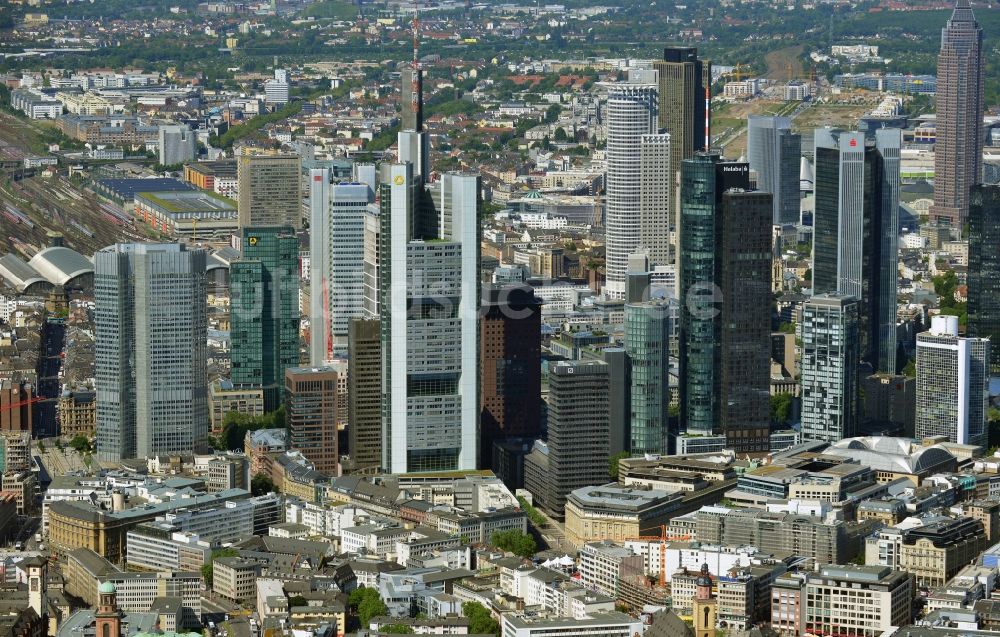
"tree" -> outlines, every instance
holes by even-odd
[[[623,451],[612,455],[609,459],[609,475],[614,480],[618,480],[619,474],[619,460],[630,457],[630,452]]]
[[[557,127],[554,132],[554,140],[558,142],[563,141],[561,142],[567,141],[567,134],[564,128],[560,127]]]
[[[274,484],[271,478],[267,475],[263,473],[259,473],[254,476],[251,482],[251,491],[254,496],[263,495],[274,491]]]
[[[201,575],[205,582],[206,587],[210,589],[213,583],[214,567],[214,562],[210,562],[201,567]]]
[[[791,421],[793,396],[790,394],[778,394],[770,397],[770,406],[771,420],[773,424],[785,425]]]
[[[511,530],[507,531],[499,531],[492,534],[489,541],[496,547],[502,550],[511,552],[517,555],[528,558],[532,557],[537,552],[537,545],[535,539],[531,536],[516,530]]]
[[[389,624],[381,626],[379,632],[391,634],[414,634],[415,632],[413,628],[405,624]]]
[[[81,453],[88,453],[92,451],[90,438],[83,434],[78,434],[70,440],[69,445],[72,448]]]
[[[370,622],[373,617],[383,616],[388,613],[388,609],[382,600],[377,590],[368,588],[362,586],[352,591],[349,598],[350,605],[356,609],[356,613],[363,627],[369,626]]]
[[[558,104],[551,104],[546,111],[545,120],[546,123],[553,123],[557,121],[562,110],[561,106]]]
[[[499,623],[494,619],[486,607],[477,602],[470,601],[462,604],[462,613],[469,621],[469,634],[489,634],[498,635],[500,631]]]
[[[911,358],[907,362],[902,371],[903,375],[910,378],[915,378],[916,374],[915,359]]]

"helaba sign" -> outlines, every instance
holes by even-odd
[[[746,172],[748,171],[748,164],[722,164],[722,171],[725,172],[735,173]]]

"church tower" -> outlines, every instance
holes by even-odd
[[[121,637],[121,623],[122,615],[117,606],[116,595],[116,588],[112,582],[104,582],[99,587],[99,604],[95,616],[95,637]]]
[[[36,556],[24,560],[20,566],[27,572],[29,595],[29,605],[41,619],[48,615],[47,585],[47,562],[43,557]]]
[[[696,581],[696,593],[693,601],[694,637],[715,637],[717,610],[717,601],[712,593],[712,580],[707,563],[703,563],[699,576]]]

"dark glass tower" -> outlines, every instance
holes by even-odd
[[[688,435],[709,435],[720,431],[727,436],[727,446],[741,452],[769,449],[769,389],[771,234],[772,196],[768,193],[750,191],[748,163],[722,161],[716,153],[700,153],[682,163],[679,281],[680,301],[680,392],[681,424]]]
[[[983,140],[984,76],[983,49],[983,32],[974,15],[968,0],[958,0],[951,18],[942,31],[937,73],[934,202],[930,210],[931,219],[957,225],[964,224],[969,214],[969,195],[971,187],[980,182]]]
[[[852,296],[859,300],[859,331],[862,362],[869,364],[874,371],[896,373],[896,340],[899,171],[901,132],[897,129],[878,129],[873,140],[866,140],[863,132],[816,129],[815,134],[815,192],[813,274],[813,294],[836,294]]]
[[[980,185],[972,187],[969,211],[969,262],[967,279],[968,291],[968,337],[989,337],[993,343],[1000,343],[1000,185]],[[1000,372],[1000,346],[991,349],[990,366],[994,374]]]
[[[235,385],[264,388],[265,411],[272,411],[281,405],[286,368],[299,365],[299,323],[298,294],[299,290],[298,239],[290,227],[250,227],[243,230],[241,259],[232,264],[230,277],[231,299],[232,380]]]
[[[480,435],[481,444],[480,466],[488,465],[493,456],[493,444],[505,438],[539,438],[541,425],[541,303],[529,285],[513,286],[483,286],[480,328],[480,398],[481,402]]]

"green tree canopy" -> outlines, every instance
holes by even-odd
[[[500,629],[499,623],[493,618],[488,609],[478,602],[469,601],[462,604],[462,614],[470,621],[469,628],[469,634],[488,634],[499,635]]]
[[[275,485],[269,476],[263,473],[259,473],[251,479],[251,491],[254,496],[263,495],[274,491]]]
[[[382,600],[377,590],[362,586],[354,590],[350,593],[349,600],[350,605],[354,608],[363,628],[368,628],[372,617],[383,616],[388,613],[388,608]]]
[[[630,453],[626,451],[622,451],[613,455],[609,459],[609,475],[614,480],[618,480],[619,474],[619,461],[626,458],[630,457]]]
[[[528,558],[532,557],[537,552],[537,545],[535,539],[531,536],[516,530],[511,530],[507,531],[499,531],[492,534],[489,541],[496,547],[502,550],[511,552],[517,555]]]

